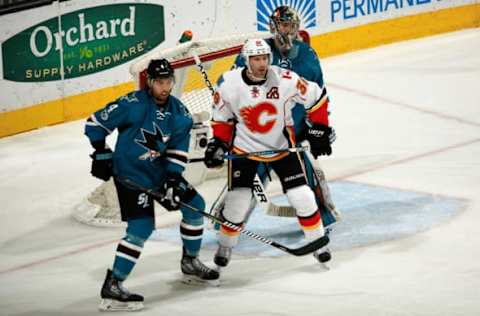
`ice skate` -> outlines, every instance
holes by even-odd
[[[227,266],[229,262],[231,257],[232,249],[231,247],[226,247],[221,245],[220,244],[214,257],[214,263],[218,266],[218,270]]]
[[[111,269],[107,270],[107,274],[101,290],[101,297],[102,299],[98,309],[101,311],[135,311],[143,309],[144,305],[143,304],[144,298],[140,295],[131,293],[126,289],[122,286],[122,282],[114,278]]]
[[[327,270],[331,269],[330,268],[328,264],[328,263],[331,259],[331,254],[330,250],[327,247],[323,247],[313,253],[314,258],[320,263],[322,267],[323,267]]]
[[[219,273],[215,270],[210,268],[204,264],[197,257],[189,256],[184,249],[183,254],[181,261],[181,268],[183,275],[183,282],[187,284],[208,284],[214,286],[219,286]]]

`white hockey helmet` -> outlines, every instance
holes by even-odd
[[[260,38],[254,39],[248,39],[245,43],[242,49],[242,55],[245,61],[248,70],[251,72],[250,61],[249,63],[249,58],[253,56],[264,55],[269,55],[269,64],[271,64],[273,59],[271,48],[266,41]]]

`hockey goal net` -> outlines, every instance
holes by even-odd
[[[250,38],[268,38],[269,33],[252,33],[236,35],[182,43],[172,48],[152,52],[144,56],[130,67],[130,71],[139,89],[144,88],[146,81],[146,69],[151,59],[165,58],[169,60],[175,70],[175,77],[176,83],[172,94],[180,98],[189,109],[195,121],[190,141],[189,159],[203,157],[207,141],[211,133],[208,121],[210,117],[212,102],[212,86],[222,74],[230,69],[236,56],[240,52],[244,42]],[[122,226],[118,202],[113,182],[111,179],[101,185],[74,207],[73,216],[83,223],[100,226]],[[187,165],[184,176],[193,184],[197,185],[209,178],[221,177],[225,174],[225,170],[208,171],[202,163],[192,163]],[[162,225],[162,220],[157,216],[156,221],[157,227]],[[157,207],[156,212],[161,208]]]

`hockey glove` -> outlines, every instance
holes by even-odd
[[[228,146],[224,142],[218,138],[214,137],[209,142],[205,154],[205,158],[204,162],[207,168],[212,168],[221,167],[224,162],[224,157],[228,150]]]
[[[163,186],[164,196],[162,200],[160,200],[160,204],[164,207],[169,211],[174,211],[180,208],[179,201],[185,201],[187,193],[192,189],[188,182],[178,173],[171,173],[167,175],[167,180],[165,181]]]
[[[104,148],[100,149],[96,149],[90,156],[93,160],[92,161],[91,170],[91,174],[95,177],[105,181],[108,181],[112,175],[113,166],[113,162],[112,158],[113,154],[109,148]]]
[[[313,156],[316,158],[321,155],[330,155],[332,152],[331,144],[335,139],[335,134],[334,130],[330,127],[320,124],[314,124],[306,130],[306,138],[310,144],[310,150]]]

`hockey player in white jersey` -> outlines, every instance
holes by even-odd
[[[295,135],[292,116],[292,108],[297,102],[305,105],[309,127],[307,133],[312,152],[317,152],[330,144],[328,130],[316,122],[317,117],[316,113],[325,103],[321,101],[326,97],[325,89],[314,82],[307,81],[291,71],[271,65],[272,55],[270,46],[263,39],[251,39],[246,42],[242,50],[247,66],[226,72],[219,80],[214,98],[213,115],[212,119],[213,137],[209,142],[205,155],[205,163],[208,168],[220,167],[224,162],[224,155],[229,151],[236,153],[249,153],[270,150],[276,151],[272,154],[252,156],[244,159],[233,159],[228,162],[228,190],[222,215],[226,220],[237,225],[243,225],[249,207],[255,173],[260,163],[268,163],[279,177],[283,190],[292,206],[297,210],[297,216],[307,241],[322,237],[325,233],[314,194],[307,184],[301,159],[299,153],[289,149],[296,147]],[[214,262],[221,267],[226,267],[230,259],[232,248],[238,243],[239,233],[223,224],[218,235],[219,247],[215,255]],[[331,256],[325,246],[313,254],[321,262],[328,262]]]

